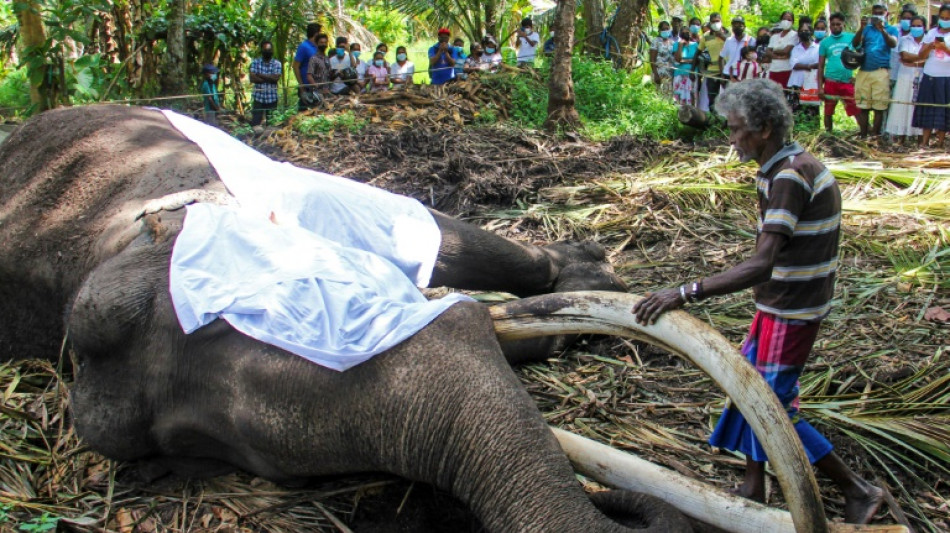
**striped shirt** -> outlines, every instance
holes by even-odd
[[[778,254],[770,280],[754,288],[756,307],[760,310],[786,319],[819,320],[825,317],[830,309],[837,267],[841,212],[841,196],[836,180],[826,167],[795,142],[785,146],[760,169],[756,180],[759,203],[757,235],[768,232],[784,235],[789,238]]]
[[[278,101],[278,90],[277,83],[254,83],[252,93],[254,101],[261,103],[272,103]],[[263,58],[256,58],[251,62],[250,69],[250,73],[262,75],[279,75],[283,72],[280,62],[273,58],[266,62]]]

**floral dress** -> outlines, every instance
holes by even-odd
[[[698,48],[698,43],[694,42],[678,42],[673,44],[673,52],[675,53],[679,46],[685,46],[681,55],[681,62],[675,66],[673,80],[673,94],[675,102],[682,105],[693,105],[695,100],[694,95],[694,83],[692,77],[692,63]]]
[[[673,57],[675,40],[671,39],[665,39],[661,37],[656,37],[651,44],[651,50],[657,50],[657,55],[656,64],[653,65],[654,72],[663,80],[667,80],[672,77]]]

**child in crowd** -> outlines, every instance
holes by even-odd
[[[366,76],[370,83],[370,92],[376,93],[386,91],[389,87],[389,71],[384,58],[384,53],[376,50],[372,63],[367,69]]]
[[[681,33],[679,41],[673,44],[674,60],[675,67],[673,81],[673,90],[674,100],[681,105],[695,105],[693,70],[693,63],[698,47],[698,42],[692,40],[690,31],[684,29]]]
[[[216,116],[220,108],[220,103],[219,94],[217,90],[217,78],[218,68],[211,64],[205,64],[202,69],[202,73],[203,81],[200,87],[200,91],[203,96],[204,110],[204,121],[210,125],[217,126],[217,120]]]
[[[750,46],[746,46],[741,49],[740,55],[742,59],[736,68],[736,78],[740,81],[763,77],[763,71],[758,62],[758,54],[756,48]]]

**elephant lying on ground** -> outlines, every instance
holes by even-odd
[[[619,490],[594,495],[600,513],[576,482],[572,468],[503,354],[486,307],[475,303],[457,303],[409,340],[343,373],[330,370],[241,334],[221,319],[186,336],[181,331],[169,297],[169,258],[186,211],[168,209],[138,218],[147,202],[186,190],[206,191],[210,199],[227,192],[200,150],[174,129],[160,112],[134,108],[97,106],[54,111],[35,117],[0,147],[0,353],[23,357],[56,358],[65,333],[76,376],[71,396],[76,431],[91,448],[118,460],[152,459],[180,473],[207,474],[234,466],[273,480],[289,482],[308,477],[351,472],[383,471],[434,484],[455,494],[492,531],[619,531],[628,529],[608,517],[644,524],[648,531],[689,531],[681,515],[661,502]],[[579,245],[527,246],[509,241],[435,213],[443,238],[431,285],[502,290],[524,295],[571,289],[624,289],[596,247]]]

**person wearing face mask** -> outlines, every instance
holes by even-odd
[[[735,67],[735,81],[742,81],[752,79],[756,79],[762,77],[762,71],[757,59],[758,59],[756,49],[747,45],[740,52],[742,59]]]
[[[539,35],[533,29],[533,23],[530,18],[526,18],[521,21],[521,27],[515,32],[516,40],[515,44],[517,51],[517,67],[533,67],[536,54],[536,49],[540,40]]]
[[[910,35],[911,24],[913,17],[917,15],[915,6],[908,4],[903,6],[900,15],[899,24],[897,28],[898,32],[898,45],[891,49],[890,64],[890,81],[892,92],[896,83],[901,65],[899,48],[901,39]]]
[[[715,101],[724,83],[723,74],[723,58],[721,53],[728,37],[728,32],[723,28],[721,15],[713,12],[709,17],[709,29],[699,41],[699,53],[707,52],[709,61],[704,70],[704,75],[702,79],[702,90],[706,96],[703,100],[704,104],[708,101],[708,105],[701,105],[702,110],[707,111],[714,109]]]
[[[394,90],[401,90],[414,83],[413,77],[414,75],[414,64],[408,59],[406,46],[399,46],[396,50],[396,61],[390,65],[390,81]]]
[[[200,88],[200,92],[203,96],[204,110],[204,120],[208,125],[217,126],[216,114],[221,110],[220,103],[219,94],[217,90],[217,78],[218,68],[211,64],[205,64],[202,69],[202,76],[203,80]]]
[[[428,49],[430,83],[433,85],[441,85],[455,79],[455,65],[460,60],[458,52],[454,46],[449,45],[450,35],[450,30],[441,27],[438,31],[438,42]]]
[[[694,61],[698,51],[698,43],[691,39],[688,31],[683,30],[679,41],[673,44],[674,59],[675,69],[673,73],[673,80],[672,89],[674,101],[681,105],[693,105],[696,100],[694,82]]]
[[[483,40],[484,53],[482,56],[482,62],[488,65],[487,70],[491,73],[496,73],[500,70],[503,60],[502,56],[495,40],[493,36],[486,36]]]
[[[330,60],[327,55],[328,43],[328,36],[325,34],[319,34],[316,39],[317,47],[317,52],[311,59],[307,71],[307,81],[313,94],[323,96],[328,95],[330,91],[329,83],[330,79]],[[318,102],[320,98],[313,98],[314,102]]]
[[[793,111],[801,111],[810,117],[817,117],[819,101],[817,77],[817,71],[819,64],[819,47],[812,40],[812,27],[808,24],[801,24],[799,31],[799,44],[793,48],[790,58],[790,63],[792,67],[792,72],[789,78],[789,87],[795,90],[793,97]]]
[[[251,126],[258,126],[263,122],[265,115],[269,115],[276,108],[278,100],[278,89],[277,85],[281,77],[282,71],[281,63],[273,57],[274,53],[272,42],[264,40],[260,45],[261,56],[252,60],[249,70],[249,81],[253,84],[252,95],[252,113]]]
[[[672,77],[673,46],[676,41],[673,37],[670,24],[666,21],[661,21],[659,25],[659,36],[655,38],[651,44],[649,53],[652,73],[652,78],[655,85],[661,92],[669,93],[671,89]]]
[[[489,65],[482,61],[484,53],[483,47],[477,43],[472,43],[470,49],[470,54],[464,65],[465,73],[469,75],[480,72],[487,72]]]
[[[389,70],[384,59],[384,53],[378,50],[374,55],[372,64],[368,67],[366,75],[370,82],[370,92],[375,93],[387,91],[389,87]]]
[[[702,34],[702,24],[701,20],[697,17],[692,17],[689,22],[688,33],[689,39],[698,42]],[[681,37],[683,34],[681,30],[680,35]]]
[[[897,47],[900,55],[901,64],[893,95],[893,101],[890,105],[884,131],[894,138],[895,142],[900,143],[906,138],[918,143],[922,130],[913,126],[914,105],[899,102],[915,102],[916,91],[922,72],[924,61],[918,57],[923,44],[923,39],[925,32],[925,21],[922,17],[914,15],[911,20],[911,26],[906,36],[901,37]]]
[[[464,65],[468,57],[464,50],[464,40],[461,38],[456,38],[453,42],[453,46],[454,46],[458,55],[458,60],[455,66],[455,80],[464,80],[468,77],[464,70]]]
[[[721,55],[723,59],[724,68],[723,75],[733,81],[737,81],[736,67],[742,59],[742,50],[747,47],[755,47],[756,43],[752,36],[746,33],[745,19],[741,16],[736,16],[731,20],[732,35],[726,39]]]
[[[798,33],[793,30],[794,20],[794,14],[790,11],[786,11],[781,14],[779,24],[779,32],[771,36],[769,43],[769,49],[771,60],[769,71],[769,79],[773,80],[784,88],[788,88],[792,69],[790,60],[791,52],[799,42]]]
[[[817,72],[820,98],[828,96],[825,100],[823,117],[824,127],[828,133],[833,132],[833,117],[839,98],[842,102],[848,116],[855,117],[861,112],[854,101],[854,88],[852,71],[844,66],[841,60],[841,52],[849,47],[854,35],[843,31],[845,19],[843,13],[837,12],[829,17],[830,34],[824,38],[819,47],[819,64]]]
[[[886,23],[887,11],[885,5],[877,4],[872,7],[872,17],[862,17],[860,27],[852,40],[852,47],[857,49],[863,46],[864,57],[856,76],[855,85],[855,96],[856,102],[861,111],[857,116],[860,137],[867,137],[869,133],[875,137],[880,135],[890,95],[890,59],[891,49],[897,45],[898,30]],[[874,110],[873,127],[870,122],[871,110]]]
[[[816,43],[819,44],[828,34],[828,28],[826,19],[822,17],[815,21],[813,26],[814,30],[814,34],[813,36]]]
[[[365,91],[368,85],[368,79],[366,75],[369,65],[368,63],[361,58],[362,52],[360,43],[355,42],[350,45],[350,50],[349,54],[350,60],[350,66],[356,71],[357,77],[354,83],[356,92],[360,93]]]
[[[937,104],[943,107],[950,103],[950,48],[946,45],[950,38],[950,4],[944,4],[939,7],[937,25],[924,35],[917,59],[925,61],[922,72],[912,123],[913,127],[922,128],[920,148],[928,148],[932,133],[936,131],[938,149],[942,149],[946,133],[950,128],[950,109],[919,104]]]
[[[348,39],[342,36],[337,38],[336,42],[336,46],[329,54],[330,78],[332,82],[330,86],[330,92],[335,95],[344,95],[349,94],[354,91],[354,85],[346,83],[350,81],[344,70],[352,68],[352,60],[348,53]]]

